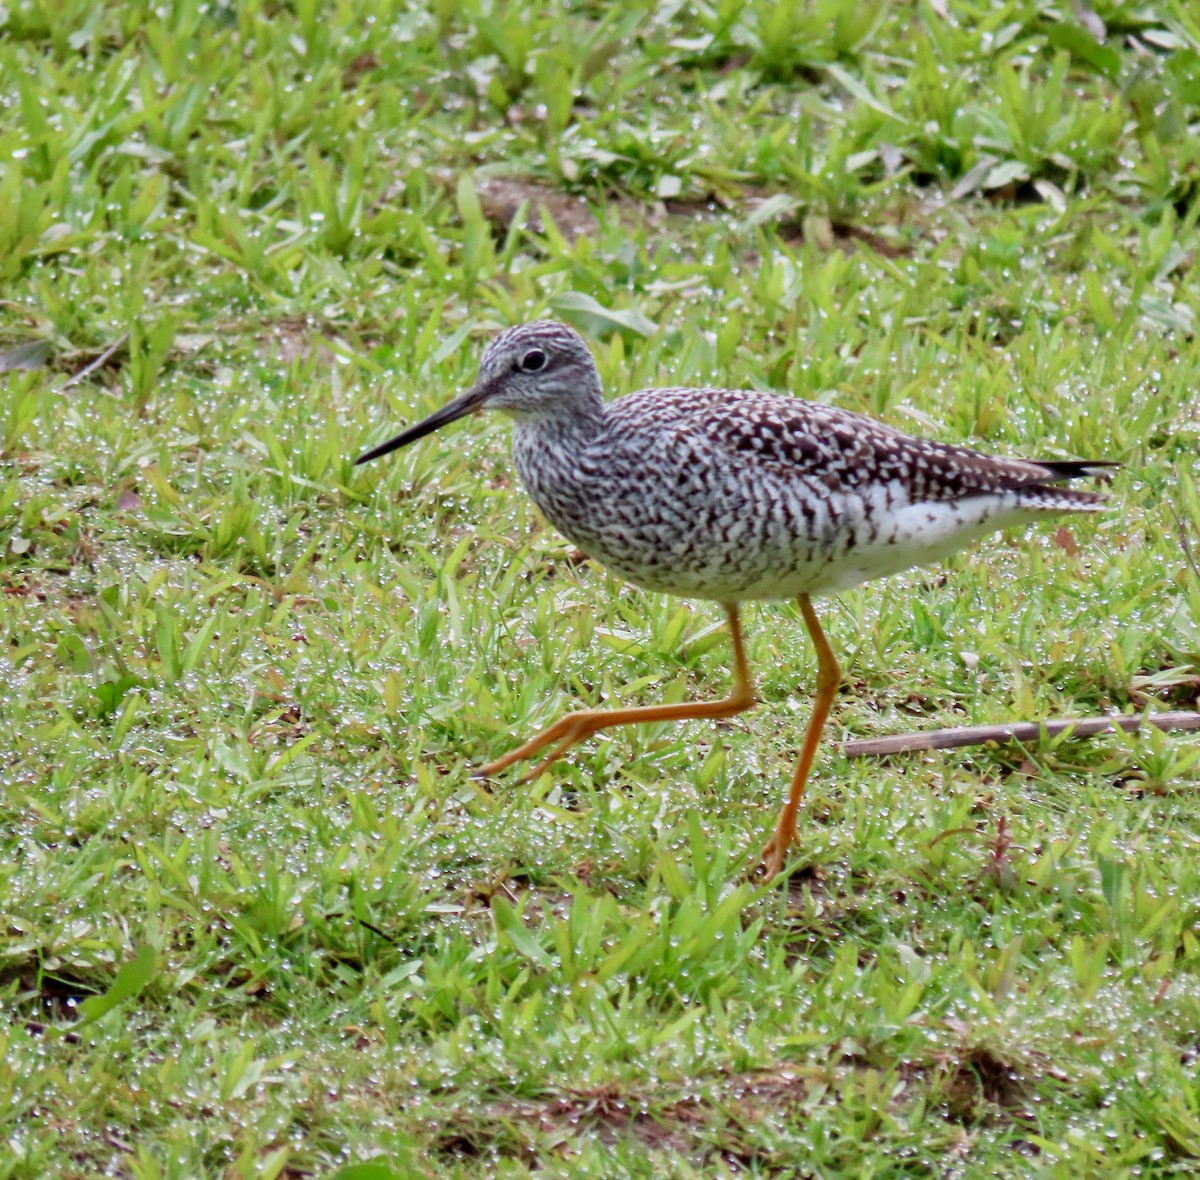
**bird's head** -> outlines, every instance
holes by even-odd
[[[486,408],[496,408],[523,422],[566,420],[594,417],[603,402],[596,364],[584,340],[573,329],[553,321],[535,321],[505,330],[488,343],[481,359],[478,376],[473,387],[395,437],[367,451],[355,461],[361,464],[418,440],[452,421]]]

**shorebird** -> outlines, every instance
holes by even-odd
[[[757,703],[745,653],[738,607],[745,601],[796,598],[817,656],[816,699],[786,799],[760,860],[768,881],[783,869],[820,737],[840,681],[840,669],[812,605],[812,598],[944,558],[989,532],[1065,512],[1094,512],[1104,503],[1101,495],[1060,485],[1114,465],[1101,462],[1005,458],[911,436],[857,413],[785,395],[734,389],[672,387],[642,390],[606,403],[594,358],[578,333],[559,322],[536,321],[504,330],[485,347],[475,385],[417,424],[359,456],[360,464],[387,454],[477,410],[499,409],[513,420],[512,454],[525,487],[545,517],[584,552],[643,589],[720,602],[727,612],[734,659],[733,690],[724,700],[572,712],[478,771],[486,777],[550,748],[525,781],[533,779],[580,740],[602,729],[641,722],[731,717]]]

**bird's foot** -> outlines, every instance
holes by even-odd
[[[562,752],[577,740],[574,736],[570,736],[553,749],[549,756],[539,761],[534,768],[523,775],[517,781],[517,785],[525,785],[539,778],[546,769],[561,756]],[[475,769],[470,777],[474,779],[491,779],[519,759],[510,755],[486,764]]]
[[[594,711],[583,711],[566,715],[524,744],[497,759],[477,768],[472,774],[472,778],[491,778],[513,765],[541,751],[548,745],[552,746],[549,754],[538,762],[535,767],[518,780],[518,784],[526,784],[535,780],[568,749],[584,737],[604,727],[608,722],[605,713]]]
[[[780,847],[772,839],[761,852],[757,873],[764,883],[770,883],[783,869],[785,858],[785,850]]]
[[[753,866],[751,875],[764,883],[770,883],[783,871],[788,851],[793,841],[794,832],[782,832],[777,828],[761,852],[757,865]]]

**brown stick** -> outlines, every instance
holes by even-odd
[[[1178,711],[1144,715],[1114,715],[1073,720],[1065,719],[940,729],[874,738],[852,740],[841,743],[841,751],[849,757],[876,756],[936,749],[946,749],[995,742],[1030,742],[1039,740],[1043,736],[1054,737],[1067,731],[1075,738],[1085,738],[1116,729],[1126,732],[1136,732],[1144,722],[1162,731],[1200,729],[1200,712]]]
[[[86,366],[63,381],[58,388],[59,393],[82,381],[105,364],[124,346],[129,342],[130,332],[123,332],[113,344]]]

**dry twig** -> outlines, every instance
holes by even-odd
[[[1044,737],[1054,737],[1069,731],[1072,737],[1085,738],[1116,729],[1126,732],[1136,732],[1144,722],[1160,730],[1200,730],[1200,712],[1174,711],[1154,714],[1103,716],[1099,717],[949,728],[846,741],[841,744],[842,752],[851,757],[877,756],[935,749],[945,749],[995,742],[1032,742]]]

